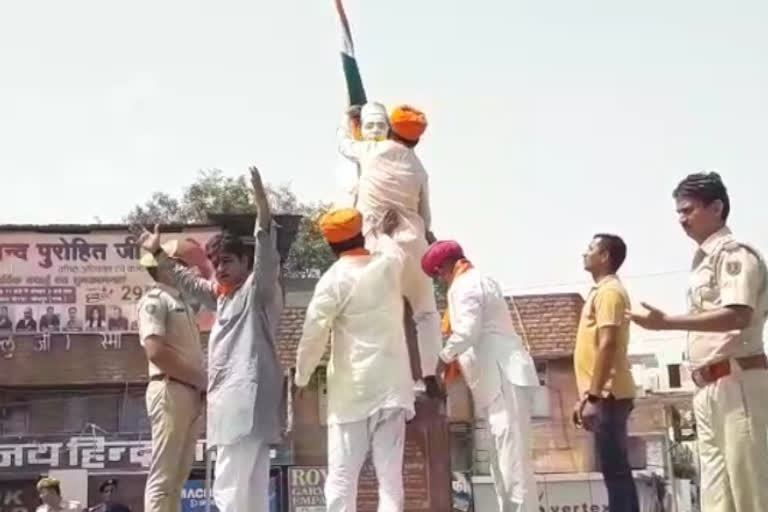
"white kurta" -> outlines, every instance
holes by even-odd
[[[434,375],[442,339],[432,280],[424,274],[420,266],[421,259],[428,248],[426,233],[431,228],[431,213],[429,201],[428,176],[419,158],[412,149],[392,140],[372,141],[359,141],[353,138],[343,124],[338,133],[340,154],[359,165],[359,178],[356,193],[356,206],[363,214],[363,231],[368,249],[375,251],[378,247],[378,230],[380,222],[389,210],[396,210],[400,216],[400,223],[393,235],[394,240],[406,254],[402,277],[402,292],[410,304],[416,325],[422,376]]]
[[[365,420],[381,409],[403,407],[411,418],[414,414],[414,393],[403,323],[402,294],[399,285],[404,259],[402,251],[387,237],[384,246],[380,252],[369,255],[343,256],[331,266],[319,281],[307,310],[302,337],[298,345],[295,382],[298,387],[306,386],[314,370],[320,362],[330,337],[331,341],[331,355],[327,373],[328,393],[328,422],[332,424]]]
[[[402,464],[405,435],[405,421],[415,415],[413,384],[403,322],[403,305],[400,285],[405,255],[391,239],[383,237],[380,252],[369,255],[343,255],[320,279],[308,308],[302,337],[298,345],[295,382],[300,388],[306,385],[324,353],[330,334],[331,340],[331,355],[327,373],[328,393],[328,475],[325,488],[328,512],[355,512],[358,477],[367,453],[371,450],[379,485],[379,512],[401,512],[403,508]]]
[[[539,385],[534,363],[515,331],[506,300],[498,283],[472,268],[456,278],[447,292],[452,332],[439,356],[447,363],[458,359],[464,377],[471,390],[477,411],[488,420],[493,441],[492,472],[501,512],[518,511],[535,512],[538,508],[538,498],[535,483],[531,441],[530,390]]]

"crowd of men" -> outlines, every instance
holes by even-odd
[[[308,309],[297,355],[294,392],[302,394],[330,342],[328,373],[328,474],[324,491],[328,512],[355,511],[358,475],[370,451],[379,484],[379,512],[401,512],[404,506],[403,459],[406,422],[414,416],[415,388],[403,325],[403,296],[409,301],[417,329],[421,389],[435,399],[443,397],[442,380],[462,376],[472,392],[475,414],[487,419],[492,437],[491,468],[500,511],[539,511],[531,439],[531,390],[539,384],[533,361],[515,330],[500,284],[474,267],[460,243],[432,236],[427,174],[415,150],[427,126],[425,114],[409,106],[397,107],[388,115],[384,106],[373,103],[347,113],[339,132],[339,151],[358,166],[358,178],[351,204],[339,205],[320,219],[319,226],[337,259],[318,282]],[[717,173],[699,173],[683,178],[673,195],[683,229],[699,246],[693,261],[688,314],[672,316],[648,305],[632,315],[629,295],[617,275],[628,249],[616,234],[596,234],[584,254],[584,267],[595,279],[581,315],[574,357],[580,399],[573,409],[573,422],[594,434],[612,512],[639,512],[638,497],[628,460],[627,426],[635,391],[627,357],[630,321],[649,329],[687,330],[696,391],[694,400],[701,464],[702,512],[768,512],[768,410],[759,397],[768,395],[768,366],[762,343],[762,329],[768,310],[768,273],[760,253],[733,236],[726,226],[730,205],[726,188]],[[145,493],[146,512],[178,511],[182,487],[190,471],[206,400],[208,444],[217,450],[213,496],[220,512],[267,512],[270,445],[280,442],[284,424],[284,372],[277,355],[277,328],[283,304],[276,231],[259,170],[250,169],[257,214],[252,245],[226,231],[209,240],[205,249],[215,271],[212,280],[202,277],[183,240],[161,241],[159,229],[137,231],[137,240],[146,253],[140,261],[157,283],[138,305],[140,341],[148,356],[150,381],[146,397],[154,450]],[[191,303],[200,304],[217,313],[209,340],[207,372]],[[435,278],[447,286],[447,308],[441,323],[432,286]]]

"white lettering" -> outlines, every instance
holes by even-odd
[[[6,491],[4,496],[2,502],[4,506],[15,505],[23,505],[21,496],[22,494],[22,490],[17,490],[13,491]]]

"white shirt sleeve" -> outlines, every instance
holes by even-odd
[[[459,282],[456,289],[449,290],[449,308],[452,332],[440,354],[440,358],[446,363],[450,363],[476,343],[481,331],[483,306],[484,300],[482,288],[479,283],[467,282]]]
[[[340,304],[335,288],[335,280],[331,271],[323,276],[318,283],[307,310],[301,338],[297,349],[295,381],[296,386],[303,387],[307,385],[314,371],[320,362],[328,344],[331,330]]]
[[[357,162],[362,154],[365,143],[355,139],[350,131],[349,124],[349,119],[345,114],[337,130],[337,137],[338,151],[347,158]]]

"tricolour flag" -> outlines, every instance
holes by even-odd
[[[367,101],[360,73],[354,53],[354,45],[352,39],[349,23],[341,0],[334,0],[336,9],[340,23],[342,38],[342,47],[341,54],[343,69],[347,86],[350,105],[364,105]]]

